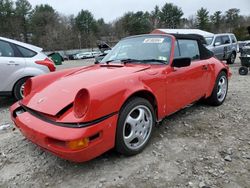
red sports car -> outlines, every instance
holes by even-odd
[[[124,155],[134,155],[142,151],[148,143],[156,122],[160,122],[165,117],[183,108],[189,104],[202,99],[209,104],[216,106],[221,105],[226,98],[228,86],[228,79],[231,75],[229,67],[212,56],[214,55],[204,47],[202,37],[195,35],[185,35],[150,34],[130,37],[121,40],[103,60],[100,64],[91,66],[60,71],[32,78],[26,82],[24,94],[25,98],[12,106],[11,111],[12,119],[24,136],[36,144],[62,158],[73,161],[82,162],[92,159],[113,148]]]

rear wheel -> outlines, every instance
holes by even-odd
[[[29,77],[25,77],[27,78],[23,78],[18,81],[15,85],[13,90],[13,94],[16,100],[20,100],[23,99],[24,95],[23,91],[24,93],[24,89],[25,83],[27,81]]]
[[[218,106],[222,104],[226,98],[228,89],[228,80],[227,75],[223,70],[218,76],[216,80],[216,82],[211,95],[207,100],[206,98],[206,102],[210,105],[214,106]]]
[[[247,75],[248,73],[248,68],[246,67],[240,67],[239,70],[239,74],[242,75]]]
[[[234,64],[236,57],[236,53],[234,52],[233,51],[227,60],[227,64]]]
[[[118,121],[118,125],[116,133],[116,150],[120,153],[127,155],[134,155],[140,153],[144,149],[148,142],[151,136],[153,128],[155,124],[155,114],[152,105],[146,100],[142,98],[134,98],[125,104],[120,113]]]

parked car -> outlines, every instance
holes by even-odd
[[[237,43],[237,40],[234,34],[230,33],[225,33],[221,34],[215,34],[214,36],[208,37],[205,38],[207,42],[207,48],[212,51],[217,58],[221,60],[226,60],[228,64],[233,64],[235,61],[237,54],[238,51],[239,53],[239,47]]]
[[[101,42],[97,44],[98,47],[101,53],[100,55],[99,53],[99,55],[95,57],[95,64],[96,64],[100,63],[105,56],[111,51],[111,47],[106,43],[105,42]]]
[[[82,52],[84,53],[79,53],[75,55],[76,59],[84,59],[93,58],[94,56],[92,52]]]
[[[231,75],[228,65],[213,57],[213,55],[200,41],[201,36],[193,35],[177,35],[157,34],[153,35],[144,35],[129,37],[121,40],[103,60],[100,64],[90,66],[65,70],[29,79],[25,86],[25,98],[12,106],[10,110],[12,119],[27,139],[58,156],[71,161],[82,162],[92,159],[113,148],[124,155],[134,155],[139,153],[146,147],[156,123],[161,121],[165,117],[201,99],[214,106],[221,105],[226,98],[228,87],[228,79]]]
[[[12,95],[18,100],[23,99],[23,91],[25,82],[28,78],[39,75],[55,71],[55,67],[52,61],[42,52],[42,48],[37,47],[32,45],[9,39],[0,37],[0,81],[1,79],[0,88],[0,96]]]
[[[76,60],[76,56],[77,52],[76,54],[72,54],[68,55],[68,59],[71,60]]]
[[[92,53],[93,57],[96,57],[102,54],[100,51],[93,51]]]

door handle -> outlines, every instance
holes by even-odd
[[[9,65],[19,65],[19,63],[17,63],[14,61],[10,61],[6,64]]]
[[[208,66],[207,65],[203,65],[202,68],[202,70],[208,70]]]

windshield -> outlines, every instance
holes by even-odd
[[[102,63],[105,63],[113,61],[123,61],[121,62],[129,61],[139,63],[166,63],[166,65],[169,61],[170,54],[171,50],[171,38],[166,36],[153,36],[147,35],[149,36],[141,36],[130,38],[125,39],[120,41],[109,53],[102,61]]]
[[[207,45],[211,45],[213,40],[213,37],[205,37],[205,38]]]

